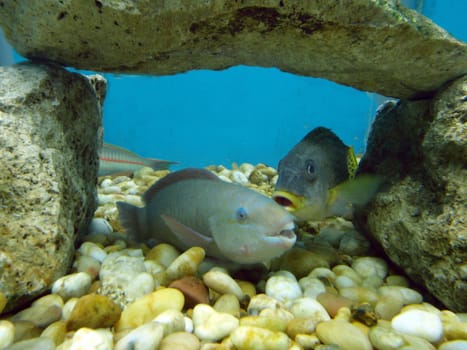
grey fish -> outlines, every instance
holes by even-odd
[[[352,217],[355,207],[364,205],[375,195],[382,182],[382,177],[377,175],[360,175],[355,177],[357,162],[352,148],[345,145],[330,129],[319,127],[309,132],[298,144],[293,147],[279,163],[278,170],[278,178],[272,198],[291,212],[300,220],[318,220],[334,216]]]
[[[196,245],[204,248],[208,256],[221,260],[244,264],[253,264],[267,261],[281,254],[293,246],[295,240],[293,216],[270,198],[243,186],[225,182],[207,170],[201,169],[186,169],[169,174],[156,183],[142,196],[146,206],[141,208],[122,202],[117,203],[121,223],[133,241],[144,242],[154,239],[159,242],[169,243],[182,250]]]
[[[169,161],[151,158],[145,158],[124,148],[114,145],[108,143],[104,143],[99,154],[99,167],[98,176],[101,176],[115,174],[125,174],[132,173],[144,167],[149,167],[155,170],[164,170],[168,169],[170,165],[178,163]]]

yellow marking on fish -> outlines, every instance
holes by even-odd
[[[294,211],[299,209],[303,207],[305,198],[302,196],[298,196],[286,191],[274,191],[272,195],[272,198],[279,204],[283,206],[286,210],[290,211]]]
[[[358,164],[352,145],[348,148],[347,157],[347,162],[348,178],[350,179],[354,179],[357,170]]]

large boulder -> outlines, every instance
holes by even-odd
[[[91,80],[54,65],[28,63],[0,68],[0,291],[9,299],[5,311],[10,311],[46,291],[53,282],[67,272],[72,261],[74,250],[74,241],[78,234],[87,227],[96,207],[96,184],[98,161],[98,150],[101,134],[101,109],[100,100],[104,97],[96,95],[94,86],[99,87],[98,95],[105,90],[103,80],[95,77]]]
[[[404,7],[395,0],[378,1],[374,0],[320,1],[280,0],[151,1],[135,0],[118,1],[102,0],[91,1],[73,0],[64,1],[48,0],[34,1],[19,0],[1,2],[0,23],[7,37],[18,52],[27,57],[51,60],[81,69],[126,73],[139,73],[159,75],[172,74],[194,69],[222,69],[236,65],[272,67],[300,75],[324,78],[367,91],[374,91],[384,95],[405,98],[423,97],[436,90],[444,83],[467,73],[467,46],[454,38],[420,14]]]
[[[388,103],[380,110],[372,127],[367,150],[360,164],[359,172],[374,172],[384,175],[388,181],[387,188],[380,193],[366,210],[357,217],[357,224],[377,241],[392,261],[399,266],[416,282],[420,283],[449,308],[462,312],[467,312],[467,228],[465,223],[467,199],[467,131],[466,127],[467,107],[467,76],[461,78],[442,90],[431,100],[412,102],[405,101]]]

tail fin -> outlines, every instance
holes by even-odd
[[[135,206],[125,202],[117,202],[116,204],[118,209],[119,215],[119,222],[124,228],[129,239],[134,242],[142,242],[139,238],[141,236],[142,232],[140,225],[140,219],[139,221],[140,212],[141,208]]]

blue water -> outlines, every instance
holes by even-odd
[[[363,152],[368,128],[376,106],[375,95],[320,79],[295,76],[278,70],[240,66],[223,71],[195,71],[166,77],[142,77],[105,74],[109,84],[108,93],[104,107],[104,138],[106,142],[117,144],[145,156],[180,161],[178,168],[199,167],[215,164],[230,166],[232,162],[264,163],[275,166],[285,153],[309,131],[318,126],[327,126],[338,134],[346,144],[353,145],[356,152]],[[459,39],[467,41],[467,27],[464,22],[467,11],[467,0],[424,0],[423,13]]]

